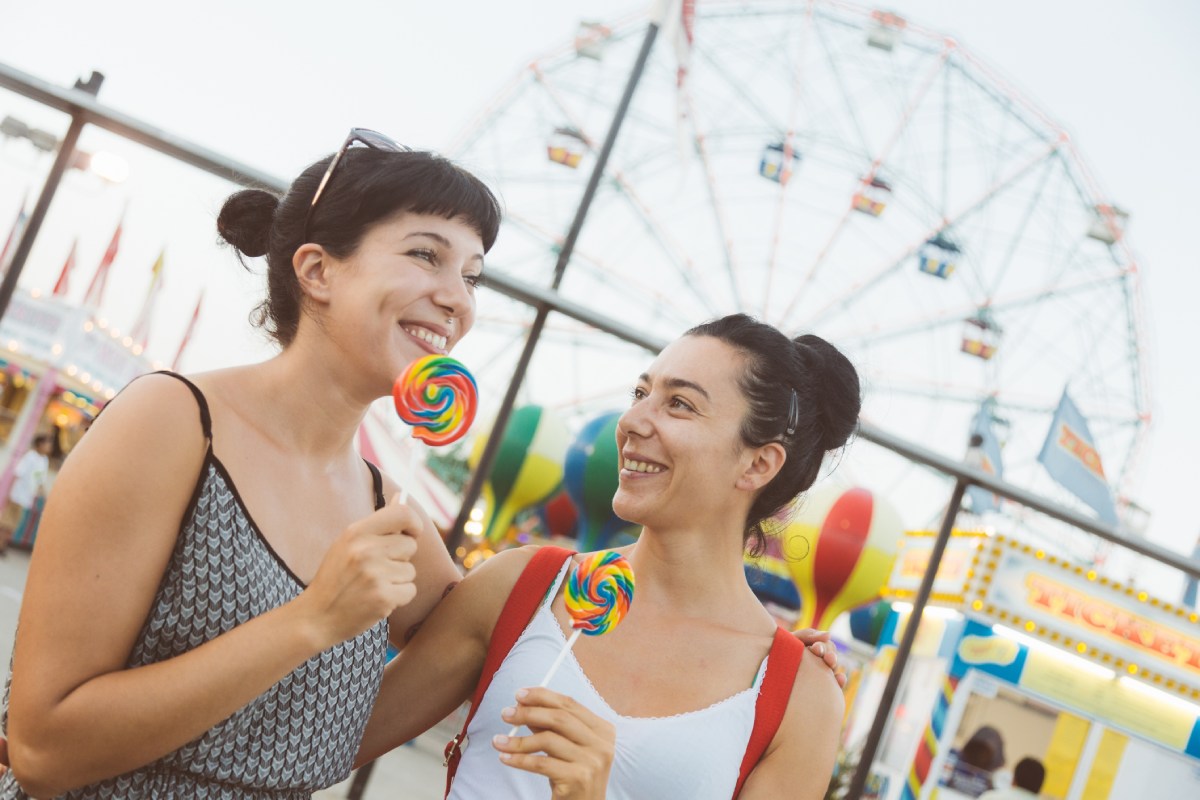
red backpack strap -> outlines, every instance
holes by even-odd
[[[514,585],[497,621],[491,637],[484,665],[470,704],[470,708],[461,730],[446,746],[444,765],[447,769],[446,795],[447,797],[462,754],[462,745],[466,742],[467,729],[494,675],[536,611],[565,561],[575,554],[571,550],[545,545],[535,553]]]
[[[738,797],[749,775],[761,759],[779,728],[788,704],[801,660],[806,647],[790,633],[780,627],[776,632],[769,654],[765,673],[756,703],[754,724],[744,756],[734,794],[734,799]]]

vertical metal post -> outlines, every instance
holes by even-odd
[[[961,476],[956,482],[941,528],[932,548],[929,563],[915,598],[871,727],[859,757],[858,765],[847,792],[847,800],[860,800],[873,764],[886,725],[890,717],[897,692],[919,628],[923,612],[928,600],[968,484]]]
[[[354,771],[353,779],[345,800],[361,800],[365,792],[369,780],[373,771],[376,761],[371,761]]]
[[[537,312],[513,375],[478,463],[465,490],[460,511],[447,538],[447,547],[453,556],[463,539],[470,513],[481,494],[484,482],[490,473],[514,407],[517,393],[521,385],[550,311],[547,305],[538,303]],[[636,88],[640,80],[659,29],[659,23],[653,20],[648,27],[636,60],[600,151],[569,231],[560,250],[551,286],[552,290],[557,290],[571,256]]]
[[[0,319],[5,314],[35,240],[63,175],[69,167],[75,155],[77,142],[85,124],[84,114],[78,110],[73,113],[70,125],[60,144],[55,159],[9,265],[0,284]],[[93,72],[90,80],[86,84],[76,81],[76,89],[96,95],[103,81],[103,74]]]

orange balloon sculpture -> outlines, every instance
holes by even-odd
[[[903,526],[896,510],[868,489],[831,487],[813,493],[806,497],[792,522],[778,534],[783,541],[785,560],[802,599],[796,629],[811,627],[827,630],[839,614],[877,599],[891,572]]]

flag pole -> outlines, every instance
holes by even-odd
[[[128,203],[126,203],[109,243],[89,283],[80,305],[89,307],[94,311],[98,310],[102,302],[104,290],[107,283],[107,276],[117,254],[122,233],[125,215],[128,209]]]
[[[204,292],[202,291],[183,337],[181,341],[175,357],[172,363],[171,370],[177,372],[183,355],[190,342],[199,318],[204,297]]]

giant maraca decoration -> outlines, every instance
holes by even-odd
[[[581,634],[596,636],[608,633],[622,621],[631,606],[634,590],[634,575],[628,560],[616,551],[606,550],[590,554],[570,569],[565,589],[565,603],[574,630],[539,685],[545,688]],[[508,736],[514,736],[521,726],[514,726]]]
[[[801,596],[801,606],[796,628],[814,627],[827,630],[839,614],[877,599],[892,570],[903,525],[897,511],[881,496],[864,488],[827,486],[808,494],[795,518],[780,534],[787,564]]]
[[[475,380],[466,367],[456,360],[447,356],[427,355],[412,362],[397,378],[393,387],[393,398],[396,410],[402,421],[411,426],[413,437],[431,446],[442,446],[456,441],[465,434],[474,420],[477,408],[477,388]],[[408,492],[407,488],[402,491],[401,502],[407,501]],[[418,453],[414,446],[413,452],[414,472]]]
[[[493,431],[476,437],[467,462],[473,471],[477,469],[489,438],[496,434],[501,438],[494,462],[483,484],[484,514],[482,518],[483,538],[493,547],[504,541],[518,512],[543,502],[561,488],[563,472],[562,464],[569,437],[567,425],[559,416],[548,409],[535,405],[526,405],[514,409],[512,415],[502,432]]]

